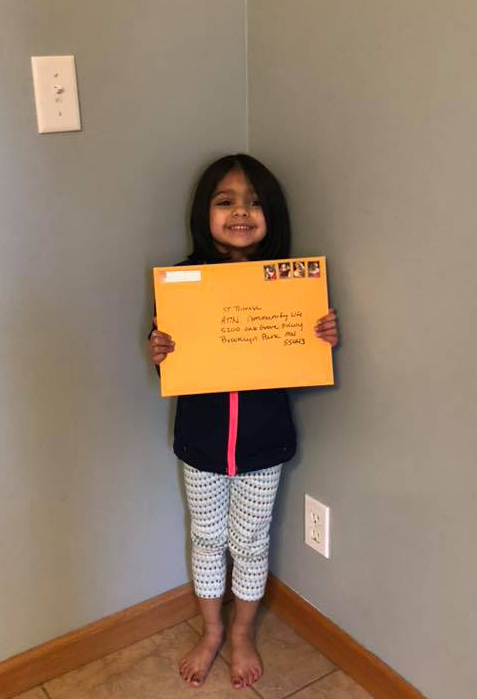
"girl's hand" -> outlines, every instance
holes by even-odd
[[[171,336],[161,331],[157,330],[157,321],[155,317],[153,320],[153,324],[156,329],[153,331],[149,340],[149,345],[152,361],[157,367],[166,358],[168,353],[173,352],[175,348],[175,344],[172,339]]]
[[[318,337],[329,343],[334,348],[339,342],[339,337],[336,318],[336,313],[334,308],[330,308],[329,313],[318,320],[314,328],[315,334]]]

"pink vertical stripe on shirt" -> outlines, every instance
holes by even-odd
[[[238,426],[238,392],[231,392],[229,395],[229,432],[228,439],[227,462],[227,474],[230,476],[236,475],[237,468],[236,467],[236,449]]]

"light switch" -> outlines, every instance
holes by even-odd
[[[38,126],[39,133],[59,132],[81,130],[75,63],[74,56],[31,57]]]

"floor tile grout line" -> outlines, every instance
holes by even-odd
[[[223,646],[224,648],[226,641],[224,638],[224,640],[221,647],[217,653],[216,657],[220,657],[228,666],[230,666],[230,662],[222,655]],[[195,628],[192,624],[191,625],[187,619],[187,622],[192,629],[202,638],[202,634],[198,631]]]
[[[289,699],[297,694],[301,691],[322,680],[327,677],[340,670],[338,667],[319,677],[297,689],[281,698],[282,699]]]
[[[201,634],[190,622],[190,620],[186,620],[186,622],[190,628],[194,630],[197,635],[201,636]]]

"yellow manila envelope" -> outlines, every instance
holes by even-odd
[[[328,312],[326,257],[308,257],[276,261],[241,262],[153,268],[158,329],[169,334],[175,342],[175,351],[169,354],[161,365],[161,391],[163,396],[333,384],[332,352],[329,344],[314,335],[316,320]]]

